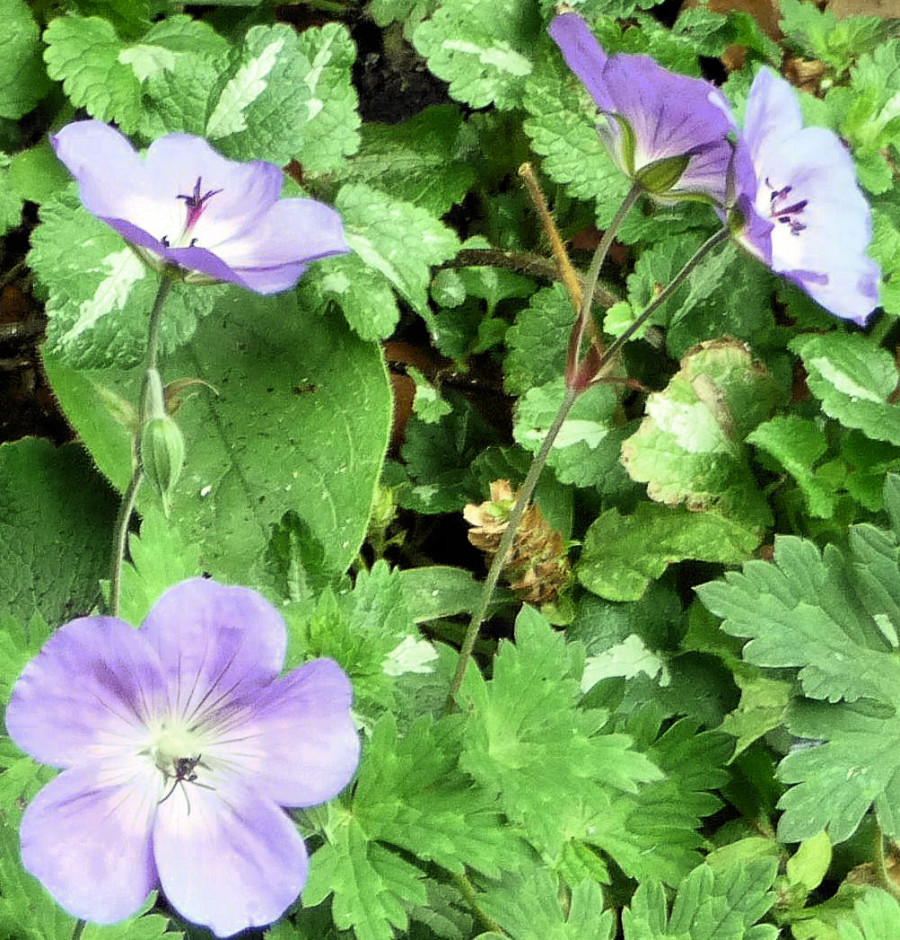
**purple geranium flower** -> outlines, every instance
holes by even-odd
[[[553,20],[548,31],[561,50],[568,65],[585,86],[604,117],[597,130],[616,164],[655,198],[666,201],[684,198],[702,198],[724,205],[731,148],[728,137],[735,124],[727,102],[717,88],[702,80],[670,72],[645,55],[606,54],[580,16],[566,12]]]
[[[219,937],[272,922],[294,901],[306,881],[307,858],[304,842],[283,808],[318,804],[337,795],[353,777],[359,758],[359,740],[350,715],[351,685],[338,664],[325,658],[311,662],[278,679],[285,655],[286,631],[280,615],[263,597],[252,591],[196,578],[167,590],[138,630],[115,618],[100,616],[77,619],[59,628],[17,681],[5,716],[12,739],[35,759],[64,769],[28,805],[21,823],[22,861],[71,915],[99,923],[117,922],[138,910],[151,889],[161,885],[170,903],[187,919],[210,927]]]
[[[870,209],[857,183],[853,162],[848,150],[831,130],[818,127],[804,128],[800,105],[790,84],[765,67],[756,76],[749,95],[745,124],[745,139],[737,141],[733,171],[737,216],[736,236],[743,246],[775,271],[795,283],[832,314],[863,324],[878,304],[880,266],[865,254],[872,232]]]
[[[227,281],[266,295],[293,287],[309,262],[350,251],[344,241],[340,216],[334,209],[312,199],[278,199],[284,178],[280,168],[263,160],[240,164],[220,156],[204,139],[185,134],[171,134],[152,143],[143,160],[121,133],[96,120],[71,123],[50,138],[56,153],[78,181],[81,199],[86,208],[121,234],[155,267],[167,262],[189,272],[185,279],[206,282]]]

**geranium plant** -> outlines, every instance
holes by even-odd
[[[900,421],[898,407],[900,40],[890,19],[836,15],[800,0],[779,0],[777,29],[747,13],[637,2],[378,0],[291,5],[39,4],[0,0],[0,222],[4,239],[0,265],[0,936],[52,939],[237,936],[270,940],[754,938],[886,940],[900,934],[896,773],[900,602]]]

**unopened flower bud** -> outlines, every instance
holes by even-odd
[[[145,422],[141,435],[140,450],[142,468],[160,494],[165,515],[169,514],[169,500],[183,468],[185,452],[183,435],[176,421],[167,415],[152,417]]]

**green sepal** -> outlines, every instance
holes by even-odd
[[[686,154],[673,157],[666,157],[648,164],[637,171],[634,177],[636,182],[648,193],[652,195],[667,195],[680,180],[690,161],[690,157]]]
[[[141,462],[144,472],[161,496],[164,513],[168,516],[169,508],[169,499],[179,478],[184,464],[185,450],[183,435],[176,421],[168,415],[163,415],[149,418],[142,429],[140,445]]]

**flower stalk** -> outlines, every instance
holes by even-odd
[[[151,375],[157,371],[158,351],[163,307],[172,285],[172,280],[164,271],[149,318],[147,351],[144,376],[140,398],[139,417],[139,426],[135,436],[133,469],[132,476],[122,498],[115,524],[111,568],[110,594],[107,611],[113,616],[118,616],[121,600],[121,580],[129,526],[144,473],[141,455],[141,441],[144,425],[147,419],[147,392]]]
[[[730,237],[728,228],[724,226],[703,243],[667,286],[621,335],[615,339],[592,365],[589,379],[585,368],[591,353],[576,367],[570,382],[568,368],[565,395],[538,452],[518,493],[516,501],[509,515],[508,524],[492,562],[460,648],[458,665],[450,686],[444,713],[452,713],[483,621],[518,529],[557,437],[579,395],[589,387],[600,380],[626,342],[633,337],[666,300],[679,288],[694,269],[713,249]],[[607,237],[608,229],[594,255],[585,286],[584,303],[573,331],[573,338],[585,316],[590,316],[592,289],[591,278],[596,279],[615,232]],[[636,198],[632,189],[623,204],[630,208]],[[620,210],[613,223],[619,225],[626,214]]]

